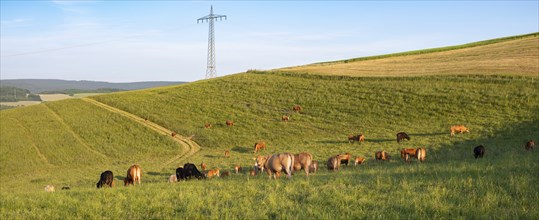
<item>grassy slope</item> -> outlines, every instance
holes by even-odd
[[[507,76],[442,76],[391,78],[338,77],[264,72],[252,72],[176,86],[99,96],[95,99],[141,116],[187,136],[193,135],[203,149],[188,160],[197,164],[204,161],[210,166],[228,170],[237,164],[247,167],[252,165],[252,144],[262,138],[270,145],[266,153],[309,150],[321,163],[331,155],[344,152],[369,157],[367,164],[357,168],[346,168],[336,174],[323,169],[308,180],[300,173],[290,181],[269,181],[264,177],[249,178],[246,174],[234,175],[227,180],[190,181],[173,185],[165,184],[165,178],[176,168],[157,166],[171,157],[143,156],[143,185],[139,187],[93,190],[99,174],[104,168],[92,164],[85,170],[73,168],[80,165],[61,158],[58,170],[41,168],[39,157],[28,146],[33,140],[17,138],[29,125],[23,123],[19,131],[13,132],[4,128],[18,125],[16,120],[26,114],[19,110],[2,111],[2,156],[9,152],[3,146],[14,145],[13,149],[25,149],[28,160],[11,154],[1,157],[2,169],[23,169],[16,179],[3,174],[0,204],[1,217],[30,217],[123,218],[127,216],[158,218],[181,216],[188,218],[223,218],[227,217],[250,218],[329,218],[333,216],[377,218],[453,218],[461,216],[476,218],[492,217],[537,219],[539,214],[533,203],[539,199],[539,178],[535,174],[539,167],[536,152],[524,152],[522,145],[528,139],[539,140],[539,83],[529,77]],[[100,151],[98,142],[108,136],[87,137],[120,123],[130,129],[138,127],[124,121],[108,120],[70,108],[93,108],[75,100],[47,103],[82,138],[87,138],[90,148]],[[428,150],[428,162],[423,164],[404,164],[396,158],[398,148],[426,146]],[[161,144],[153,144],[153,136],[126,143],[130,135],[112,138],[120,152],[128,149],[128,145],[153,145],[151,152],[167,152]],[[73,190],[47,194],[41,191],[45,184],[63,182],[65,178],[78,179]],[[389,150],[395,159],[389,163],[379,163],[372,160],[373,152],[380,149]],[[111,151],[111,169],[122,174],[131,161],[119,158]],[[471,128],[471,133],[450,138],[448,128],[454,124],[464,124]],[[54,122],[42,109],[28,107],[23,109],[39,116],[31,123]],[[482,143],[487,146],[486,158],[476,161],[471,154],[472,147]],[[367,141],[360,145],[346,143],[346,135],[360,132],[366,135]],[[400,131],[407,131],[412,137],[411,141],[397,145],[394,135]],[[292,113],[291,106],[301,104],[305,109],[302,114]],[[291,114],[291,121],[285,124],[279,120],[282,114]],[[237,124],[230,128],[223,125],[226,119],[233,119]],[[77,116],[94,118],[95,122],[79,122]],[[204,122],[212,122],[215,128],[203,129]],[[223,158],[223,150],[231,150],[231,158]],[[92,156],[90,160],[99,163],[99,156]],[[33,169],[37,176],[25,177]],[[6,186],[17,189],[11,192],[5,190]],[[136,135],[153,135],[134,131]],[[59,128],[52,125],[46,129]]]
[[[411,76],[469,74],[500,74],[519,75],[539,77],[539,63],[537,59],[539,55],[539,33],[484,41],[456,46],[423,50],[378,56],[315,64],[280,69],[278,71],[328,75],[367,76]]]

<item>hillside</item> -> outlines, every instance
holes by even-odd
[[[9,86],[17,87],[22,88],[29,90],[33,93],[37,94],[38,93],[52,91],[77,90],[86,90],[85,92],[101,89],[132,90],[142,89],[156,87],[164,86],[181,84],[186,82],[164,82],[160,81],[148,82],[115,83],[95,81],[79,81],[67,80],[45,79],[4,79],[0,81],[2,87]]]
[[[330,62],[319,63],[301,66],[278,69],[276,71],[325,75],[354,76],[417,76],[440,75],[469,75],[484,74],[488,75],[499,74],[529,76],[539,77],[539,33],[490,40],[456,46],[415,51],[385,55]]]
[[[0,112],[0,170],[0,218],[87,218],[149,218],[166,219],[172,216],[185,218],[294,219],[362,218],[395,219],[406,217],[417,219],[471,218],[538,219],[539,212],[534,205],[539,198],[539,185],[537,151],[524,151],[523,144],[530,139],[539,140],[539,82],[527,72],[481,72],[481,61],[477,60],[471,67],[478,66],[478,73],[418,76],[412,73],[402,72],[406,77],[376,77],[308,74],[291,71],[254,71],[178,85],[94,96],[87,99],[70,99]],[[309,151],[320,164],[320,170],[308,178],[300,171],[290,180],[269,181],[265,175],[252,177],[248,175],[256,155],[283,152],[296,152]],[[186,162],[207,163],[209,167],[229,171],[236,165],[244,166],[244,172],[229,177],[167,184],[167,177]],[[338,172],[331,172],[323,168],[328,157],[346,152],[367,158],[367,163],[357,167],[344,167]],[[154,123],[185,137],[191,137],[202,148],[192,156],[184,157],[186,149],[172,140],[171,135],[156,132],[145,124]],[[398,158],[400,148],[427,147],[427,163],[405,163]],[[141,164],[143,170],[142,185],[134,187],[119,187],[127,169],[133,163]],[[117,188],[96,190],[95,185],[101,172],[108,169],[114,172]],[[524,37],[468,49],[488,47],[495,53],[498,44],[513,42],[515,47],[502,46],[506,51],[525,50],[517,43]],[[388,163],[373,160],[374,151],[385,150],[394,157]],[[471,150],[480,143],[488,148],[485,158],[475,160]],[[449,136],[449,126],[465,124],[471,132]],[[71,190],[45,193],[42,188],[48,184],[71,186]],[[265,140],[269,148],[262,153],[253,153],[253,143],[259,140]],[[361,144],[347,142],[347,135],[363,133],[367,140]],[[395,133],[406,131],[412,139],[399,144],[395,140]],[[295,103],[304,107],[300,114],[291,110]],[[528,65],[524,59],[517,59],[516,67]],[[281,121],[281,115],[290,115],[290,122]],[[228,128],[224,122],[229,119],[236,123]],[[204,128],[204,123],[213,123],[212,129]],[[224,150],[230,150],[230,158],[224,157]],[[413,56],[429,56],[446,51]],[[390,56],[377,61],[397,58]]]
[[[28,90],[15,87],[3,86],[4,87],[0,87],[0,102],[7,102],[28,101],[41,101],[39,95],[31,94],[32,93]]]

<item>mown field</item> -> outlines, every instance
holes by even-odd
[[[201,146],[201,150],[191,157],[164,164],[182,150],[169,139],[123,117],[79,99],[66,100],[1,112],[1,164],[0,219],[32,218],[153,219],[187,218],[204,219],[238,218],[243,219],[354,219],[359,218],[376,219],[463,218],[538,219],[539,183],[539,157],[536,151],[525,151],[523,145],[530,139],[539,140],[539,83],[536,77],[505,74],[459,74],[457,69],[454,75],[393,77],[326,76],[288,72],[261,72],[255,71],[175,86],[96,96],[92,99],[140,116],[185,136],[190,136]],[[310,151],[322,166],[319,172],[307,178],[303,172],[297,173],[291,179],[269,180],[265,175],[253,177],[246,175],[254,162],[253,143],[264,139],[269,147],[264,153]],[[186,162],[207,163],[209,167],[231,171],[234,165],[242,165],[244,172],[227,177],[167,184],[166,180],[176,167]],[[139,163],[143,168],[142,186],[94,189],[100,172],[110,168],[115,174],[117,183],[131,163]],[[338,172],[328,172],[323,166],[328,157],[345,152],[368,158],[365,165],[344,167]],[[404,163],[396,152],[403,147],[427,147],[427,163]],[[449,136],[449,126],[462,123],[471,129],[471,133]],[[389,163],[372,160],[376,150],[386,150],[394,157]],[[70,185],[72,189],[53,193],[43,192],[46,184]],[[472,148],[480,144],[487,146],[485,158],[473,159]],[[347,142],[347,134],[363,133],[367,140],[361,144]],[[411,136],[411,140],[397,145],[395,134],[403,130]],[[300,104],[304,109],[300,114],[291,111],[294,104]],[[235,120],[232,128],[224,125],[226,119]],[[290,121],[286,123],[280,120],[282,115],[290,115]],[[204,129],[204,123],[213,123],[213,129]],[[225,149],[231,152],[230,158],[223,157]]]

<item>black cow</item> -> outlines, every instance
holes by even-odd
[[[404,132],[400,132],[398,133],[397,134],[397,142],[399,143],[403,140],[405,139],[410,140],[410,137]]]
[[[115,186],[114,185],[113,181],[114,177],[113,176],[113,172],[109,170],[107,170],[100,175],[100,179],[98,183],[96,184],[97,188],[100,188],[104,186],[102,185],[107,185],[111,187]]]
[[[478,157],[481,158],[482,158],[485,152],[485,147],[482,145],[478,145],[480,146],[475,147],[473,151],[474,153],[475,158],[477,159]]]
[[[205,175],[200,172],[199,171],[194,164],[190,163],[186,163],[183,167],[184,168],[180,167],[176,169],[176,174],[178,181],[181,180],[185,180],[195,177],[198,179],[205,178]]]

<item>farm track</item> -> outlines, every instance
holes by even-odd
[[[46,105],[43,105],[46,109],[50,111],[53,116],[59,123],[63,125],[70,134],[72,134],[75,139],[83,146],[88,150],[91,152],[104,158],[107,159],[107,156],[89,146],[78,134],[74,132],[70,126],[55,112]]]
[[[163,168],[170,164],[174,162],[178,162],[180,160],[185,159],[190,157],[200,150],[200,146],[188,138],[182,136],[177,134],[172,138],[172,131],[157,124],[130,113],[108,105],[92,99],[88,98],[80,98],[82,100],[100,107],[112,112],[119,114],[153,130],[160,134],[165,135],[171,138],[182,146],[184,149],[181,153],[170,159],[166,161],[163,165]]]

